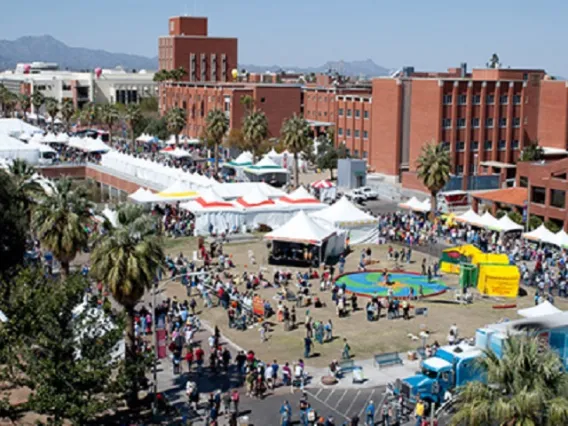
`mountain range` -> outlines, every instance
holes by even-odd
[[[17,63],[26,63],[35,61],[52,62],[58,63],[61,69],[78,70],[89,70],[96,67],[109,68],[121,66],[125,69],[139,69],[155,70],[159,67],[157,57],[148,57],[123,53],[111,53],[103,50],[72,47],[49,35],[42,36],[26,36],[13,40],[0,40],[0,70],[15,68]],[[291,71],[309,74],[310,73],[328,72],[330,69],[349,76],[358,76],[362,75],[368,77],[388,75],[389,69],[376,64],[372,59],[352,61],[329,61],[320,66],[310,67],[284,66],[279,65],[263,66],[248,64],[239,64],[239,69],[245,69],[250,72],[266,72]]]

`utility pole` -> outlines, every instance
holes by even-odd
[[[157,415],[157,373],[158,353],[157,330],[156,303],[156,296],[158,279],[156,277],[152,290],[152,311],[153,309],[152,318],[153,322],[152,327],[152,338],[154,349],[154,354],[152,366],[153,380],[153,389],[152,410],[153,416]]]

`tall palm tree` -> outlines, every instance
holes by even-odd
[[[18,99],[19,99],[19,106],[25,121],[27,121],[27,113],[31,106],[31,99],[29,95],[25,94],[21,94]]]
[[[433,220],[437,210],[437,194],[447,183],[450,179],[450,174],[451,164],[449,152],[444,144],[432,141],[422,147],[422,151],[417,160],[417,169],[418,177],[429,191],[431,196],[431,219]]]
[[[135,307],[143,296],[146,290],[150,289],[157,275],[159,269],[163,268],[165,256],[161,239],[158,233],[159,226],[155,219],[144,211],[139,205],[123,205],[118,212],[118,223],[116,227],[111,227],[108,233],[97,242],[93,250],[91,257],[92,268],[91,273],[108,287],[114,298],[124,309],[127,315],[126,340],[126,361],[131,362],[135,359],[136,353],[134,329],[135,323]],[[134,379],[131,391],[131,399],[136,399],[138,391],[137,383]]]
[[[1,109],[3,116],[5,113],[5,100],[9,92],[3,84],[0,84],[0,109]]]
[[[112,144],[112,129],[113,127],[119,119],[119,114],[118,110],[116,106],[111,104],[106,104],[101,107],[100,112],[101,121],[107,126],[107,130],[109,134],[109,140]]]
[[[142,119],[142,115],[141,110],[139,105],[135,104],[129,104],[126,109],[124,114],[124,118],[129,128],[132,145],[133,150],[135,146],[135,135],[134,131],[135,127],[140,121]]]
[[[155,73],[153,79],[156,82],[161,82],[166,81],[171,79],[171,71],[170,71],[163,69]]]
[[[40,91],[36,89],[32,94],[31,98],[31,102],[34,108],[33,112],[37,115],[39,115],[41,108],[43,105],[45,101],[45,97]]]
[[[50,116],[51,120],[51,131],[54,131],[56,117],[59,111],[59,107],[58,102],[55,98],[49,97],[45,99],[46,110],[48,115]]]
[[[215,176],[218,172],[218,161],[219,147],[223,141],[223,139],[227,133],[229,128],[229,120],[223,110],[219,109],[214,109],[209,112],[206,118],[206,133],[213,146],[214,152],[214,166]]]
[[[568,379],[558,354],[551,349],[542,347],[538,338],[525,336],[521,337],[516,336],[507,338],[504,344],[503,356],[499,358],[493,351],[485,351],[485,356],[479,358],[478,367],[486,377],[486,384],[479,381],[470,382],[458,391],[457,412],[451,421],[453,425],[477,426],[494,424],[511,426],[532,425],[550,426],[568,424]]]
[[[69,132],[70,124],[70,122],[75,113],[75,107],[73,103],[73,100],[69,98],[64,98],[62,103],[61,110],[61,114],[63,118],[65,123],[66,131]]]
[[[85,116],[89,128],[93,126],[93,124],[98,123],[100,119],[100,107],[94,103],[90,102],[84,106],[85,113],[86,117]]]
[[[187,117],[186,111],[183,108],[176,107],[169,110],[166,114],[166,120],[168,131],[175,136],[176,146],[180,145],[179,144],[179,135],[186,125]]]
[[[90,209],[91,205],[87,198],[87,189],[81,185],[73,187],[71,181],[67,178],[62,178],[55,183],[53,193],[39,203],[33,214],[33,225],[43,245],[50,250],[61,265],[61,275],[64,280],[69,274],[70,263],[81,249],[86,247],[88,240],[88,235],[86,228],[91,218]]]
[[[291,118],[285,121],[281,130],[281,137],[287,150],[293,153],[294,161],[294,184],[297,188],[299,184],[299,154],[310,148],[311,144],[309,123],[302,117],[295,114]]]
[[[4,100],[3,100],[6,113],[7,116],[13,116],[18,104],[18,97],[13,93],[8,91],[4,96]]]
[[[35,178],[36,172],[35,168],[23,160],[19,159],[14,159],[8,170],[15,188],[15,197],[21,205],[22,210],[27,214],[28,223],[30,225],[32,208],[37,202],[41,195],[45,193],[40,185]]]
[[[174,80],[175,81],[181,81],[187,73],[187,71],[181,66],[171,71],[170,72],[170,79]]]
[[[246,147],[252,152],[254,161],[256,161],[262,144],[268,137],[268,121],[265,113],[259,110],[254,110],[246,115],[243,122],[243,136]]]
[[[240,104],[244,106],[245,110],[245,116],[249,115],[253,110],[254,106],[254,100],[252,96],[248,95],[245,95],[240,98]]]

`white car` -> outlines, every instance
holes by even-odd
[[[378,192],[371,188],[371,187],[366,186],[364,187],[360,187],[353,191],[360,194],[367,200],[374,200],[378,199]]]
[[[360,203],[366,200],[365,196],[355,190],[344,193],[348,200],[355,202]]]

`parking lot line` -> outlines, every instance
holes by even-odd
[[[370,402],[375,391],[374,389],[370,394],[368,398],[363,407],[359,413],[359,417],[361,418],[369,402],[369,400]]]
[[[358,390],[356,395],[352,402],[351,403],[346,411],[346,415],[349,415],[349,413],[354,404],[357,400],[357,399],[361,392],[361,390]]]
[[[334,388],[327,397],[324,402],[324,403],[328,403],[327,402],[334,392],[335,390]]]

